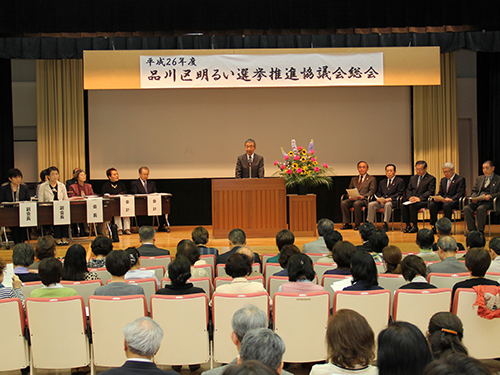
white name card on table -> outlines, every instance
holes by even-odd
[[[37,202],[25,201],[19,201],[19,227],[32,227],[38,225],[37,220]]]
[[[70,200],[63,200],[61,201],[53,201],[53,225],[66,225],[71,224]]]
[[[161,195],[157,194],[149,194],[147,198],[148,200],[148,216],[157,216],[161,215],[162,211],[162,204]]]
[[[103,218],[103,200],[100,198],[94,198],[90,199],[87,199],[87,223],[101,223],[104,221]]]
[[[123,217],[134,217],[135,215],[135,199],[134,195],[120,195],[120,216]]]

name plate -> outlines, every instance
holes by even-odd
[[[121,195],[120,198],[120,216],[123,217],[134,217],[135,215],[135,199],[134,195]]]
[[[70,200],[63,200],[61,201],[53,201],[53,225],[67,225],[71,224]]]
[[[157,216],[161,215],[162,210],[162,206],[161,195],[157,194],[151,194],[147,196],[148,202],[148,216]]]
[[[38,218],[37,211],[37,202],[25,201],[19,201],[19,227],[32,227],[38,225],[37,216]]]
[[[93,198],[87,200],[87,222],[90,223],[101,223],[104,221],[103,218],[103,200],[99,198]]]

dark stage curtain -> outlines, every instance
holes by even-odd
[[[500,169],[500,137],[500,53],[477,53],[477,102],[478,130],[479,170],[481,170],[481,164],[486,160],[491,160],[497,164],[497,174]]]
[[[11,62],[7,59],[0,59],[0,92],[2,92],[2,100],[0,100],[0,135],[0,153],[1,157],[0,174],[0,183],[7,181],[7,173],[9,169],[14,167],[14,154],[13,131],[12,91],[11,72]]]

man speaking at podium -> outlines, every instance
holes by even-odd
[[[256,148],[256,142],[252,139],[247,139],[245,143],[245,147],[246,153],[238,157],[235,170],[235,178],[239,179],[244,178],[264,178],[264,161],[263,157],[254,153]]]

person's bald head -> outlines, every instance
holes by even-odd
[[[237,253],[243,254],[247,256],[251,259],[253,260],[253,254],[252,250],[248,247],[242,247],[237,250]]]

